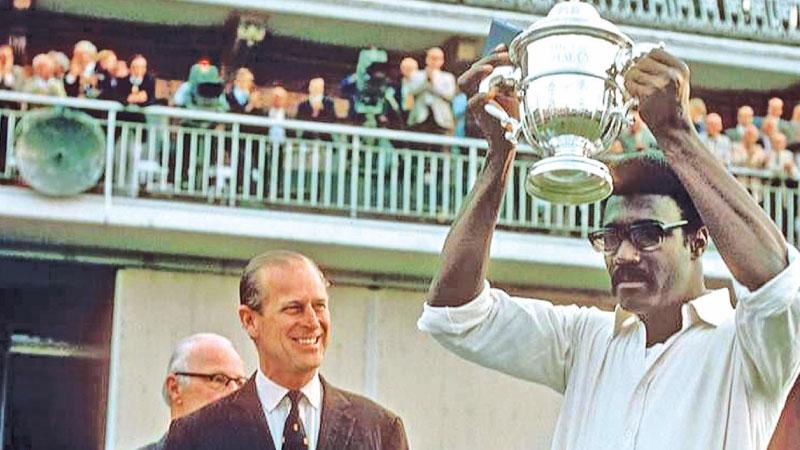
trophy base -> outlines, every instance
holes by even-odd
[[[612,179],[608,169],[602,162],[582,156],[572,155],[560,155],[546,158],[533,164],[528,173],[526,181],[526,191],[533,196],[552,203],[573,205],[591,203],[605,199],[611,194],[613,188]]]

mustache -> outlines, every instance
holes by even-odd
[[[621,265],[623,266],[618,266],[612,271],[611,278],[612,286],[615,287],[620,283],[627,281],[642,281],[649,282],[651,278],[649,273],[641,267],[629,265]]]

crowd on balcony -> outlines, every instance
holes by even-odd
[[[800,174],[800,103],[794,106],[790,120],[783,119],[784,103],[782,99],[774,97],[768,101],[766,116],[755,116],[753,107],[749,105],[741,105],[737,112],[737,123],[726,128],[721,115],[715,112],[708,112],[704,101],[699,98],[691,98],[689,114],[701,138],[711,152],[728,168],[766,170],[779,178],[798,178]],[[612,146],[612,151],[620,153],[641,151],[656,146],[655,138],[641,119],[638,112],[634,111],[632,122],[624,129],[619,138]]]
[[[179,87],[162,98],[156,98],[156,78],[149,72],[147,58],[139,53],[126,62],[109,49],[99,50],[91,41],[83,40],[75,44],[70,57],[56,50],[35,55],[30,66],[22,67],[14,63],[14,52],[9,45],[0,46],[0,88],[37,94],[92,98],[117,101],[129,105],[147,106],[155,103],[202,110],[255,114],[277,119],[288,118],[311,121],[338,122],[457,136],[466,136],[466,96],[458,91],[454,75],[444,70],[446,53],[438,47],[427,49],[423,67],[414,57],[401,58],[396,71],[392,70],[385,52],[374,48],[363,50],[359,56],[356,72],[341,81],[336,97],[330,95],[322,77],[309,79],[307,94],[290,93],[280,85],[256,86],[254,73],[247,67],[233,69],[229,81],[209,57],[200,58],[191,68]],[[706,145],[727,167],[767,170],[779,177],[796,179],[800,174],[800,105],[794,106],[790,120],[783,119],[784,101],[776,97],[769,100],[764,117],[756,117],[752,105],[742,105],[738,110],[736,124],[724,124],[721,114],[708,111],[702,99],[692,98],[690,116]],[[632,119],[612,146],[611,152],[634,152],[657,146],[654,138],[635,110]],[[279,127],[271,127],[271,139],[285,139],[285,131]],[[389,77],[392,72],[399,72],[397,81]]]
[[[30,66],[22,67],[14,63],[14,51],[9,45],[0,46],[0,88],[35,94],[77,97],[117,101],[127,105],[145,106],[156,103],[173,106],[214,111],[264,115],[274,118],[289,118],[326,122],[337,122],[459,136],[466,136],[466,96],[458,93],[454,75],[444,70],[445,54],[440,48],[431,48],[426,53],[423,68],[413,57],[404,57],[399,64],[399,79],[393,80],[388,74],[397,71],[387,66],[385,51],[371,48],[363,52],[356,72],[340,82],[336,98],[328,93],[322,77],[310,77],[307,93],[290,93],[280,85],[256,86],[254,72],[246,67],[234,68],[227,77],[209,57],[200,58],[189,70],[188,75],[176,90],[156,97],[156,79],[149,71],[145,55],[136,55],[128,61],[119,58],[112,49],[99,50],[91,41],[83,40],[75,44],[71,56],[55,51],[35,55]]]

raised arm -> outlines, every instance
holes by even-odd
[[[441,257],[441,267],[429,290],[427,301],[431,306],[457,306],[467,303],[478,295],[483,287],[492,236],[499,212],[508,174],[517,149],[503,138],[504,131],[498,121],[485,112],[484,107],[488,102],[504,108],[513,117],[518,117],[518,103],[516,99],[495,91],[485,94],[476,94],[478,83],[492,71],[495,66],[510,64],[507,48],[502,44],[491,54],[477,62],[458,79],[461,90],[471,96],[469,103],[469,111],[476,118],[489,145],[485,164],[469,196],[452,226],[445,242]]]
[[[724,261],[737,281],[751,290],[758,288],[781,272],[787,265],[787,243],[774,224],[742,186],[729,174],[725,168],[702,143],[688,116],[689,88],[689,70],[686,64],[661,49],[656,49],[632,67],[625,77],[625,85],[629,93],[640,100],[640,114],[656,138],[659,147],[665,154],[671,166],[687,190],[707,227]]]

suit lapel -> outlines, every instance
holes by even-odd
[[[254,374],[242,388],[234,394],[239,397],[233,402],[236,406],[229,418],[229,424],[235,424],[239,423],[245,425],[237,430],[238,437],[234,439],[241,441],[250,442],[247,446],[251,449],[272,450],[276,450],[273,441],[264,413],[263,407],[258,397]]]
[[[330,385],[320,376],[323,388],[323,397],[320,429],[318,441],[317,450],[338,450],[349,448],[349,443],[355,421],[355,417],[352,414],[349,399],[338,389]]]

